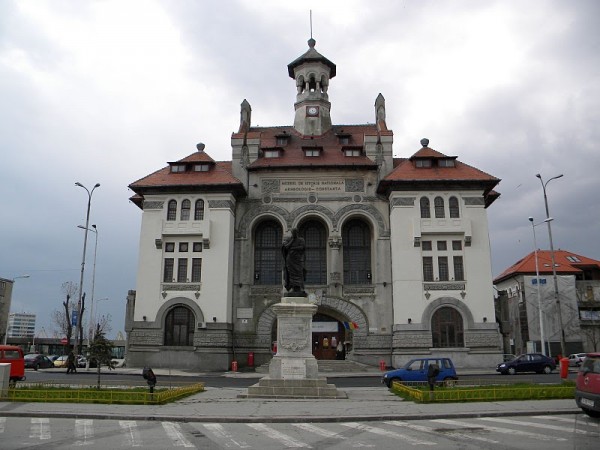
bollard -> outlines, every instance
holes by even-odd
[[[380,360],[379,365],[381,371],[385,371],[386,369],[385,361],[384,360]]]
[[[565,357],[559,360],[560,368],[560,377],[565,380],[568,376],[569,364],[569,359]]]
[[[248,355],[248,366],[250,367],[254,367],[254,352],[249,352]]]
[[[237,372],[238,370],[238,365],[237,361],[233,360],[235,361],[232,361],[231,365],[231,369],[233,372]]]

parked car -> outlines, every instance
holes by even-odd
[[[67,360],[68,356],[66,355],[62,355],[55,359],[54,364],[55,367],[62,368],[67,367]]]
[[[589,353],[583,361],[579,369],[576,380],[575,399],[577,404],[585,413],[591,417],[600,418],[600,353]]]
[[[454,365],[451,359],[447,358],[418,358],[409,361],[404,367],[386,372],[383,376],[381,381],[389,388],[394,381],[403,382],[415,382],[413,381],[425,382],[429,381],[427,377],[429,365],[436,364],[439,368],[439,372],[435,380],[438,382],[452,383],[458,379]]]
[[[572,354],[568,356],[569,362],[569,366],[572,367],[579,367],[583,361],[584,358],[586,357],[587,353],[578,353],[576,354]]]
[[[511,360],[497,365],[496,371],[504,375],[507,374],[513,375],[520,372],[532,372],[549,374],[556,369],[556,362],[551,358],[538,353],[532,353],[530,354],[523,354]]]
[[[9,382],[14,383],[20,381],[25,380],[24,361],[23,351],[20,347],[9,345],[0,345],[0,363],[6,363],[10,364]]]
[[[55,367],[53,363],[47,356],[39,354],[28,354],[24,356],[24,368],[31,368],[37,371],[38,369],[42,368],[42,369]]]
[[[503,358],[502,361],[505,362],[510,361],[517,357],[517,355],[513,354],[503,354]]]

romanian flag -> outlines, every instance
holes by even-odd
[[[359,327],[357,323],[355,322],[343,322],[345,329],[350,330],[358,329]]]

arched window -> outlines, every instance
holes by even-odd
[[[442,307],[433,314],[432,321],[432,333],[433,347],[436,348],[459,347],[464,347],[464,343],[463,320],[461,314],[455,309],[451,307]]]
[[[171,200],[168,202],[167,219],[169,221],[176,221],[177,204],[176,200]]]
[[[194,220],[198,221],[204,219],[204,200],[200,199],[196,200],[195,205]]]
[[[449,212],[450,218],[458,218],[460,217],[459,212],[459,206],[458,199],[455,197],[450,197],[449,200]]]
[[[422,218],[430,218],[431,216],[430,205],[430,201],[428,197],[421,197],[420,202],[421,219]]]
[[[434,200],[435,218],[445,218],[444,202],[443,198],[438,196],[437,198],[436,196]]]
[[[282,285],[282,277],[283,259],[281,251],[282,241],[282,228],[275,220],[268,220],[258,225],[255,232],[254,247],[254,284],[267,285]]]
[[[344,284],[371,284],[371,235],[369,227],[366,223],[358,219],[352,219],[345,224],[342,230],[343,251],[344,265]]]
[[[321,222],[314,220],[310,220],[301,225],[299,232],[301,237],[305,238],[305,265],[306,273],[305,284],[327,284],[327,268],[326,245],[326,232],[325,228]]]
[[[186,199],[182,201],[181,207],[181,211],[180,220],[185,221],[185,220],[189,220],[190,216],[191,204],[190,200]]]
[[[169,346],[192,346],[193,342],[195,323],[194,315],[190,309],[184,306],[177,306],[169,311],[165,320],[165,326],[164,345]]]

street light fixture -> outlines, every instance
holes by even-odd
[[[534,225],[534,217],[528,217],[529,221],[531,222],[533,233],[534,250],[536,277],[537,295],[539,314],[540,338],[541,342],[542,354],[546,356],[547,355],[545,343],[543,314],[540,290],[540,284],[539,271],[538,260],[537,247],[535,227],[544,223],[549,222],[553,220],[552,218],[545,219],[544,221]]]
[[[545,207],[549,238],[554,287],[554,292],[555,302],[557,306],[557,314],[560,330],[560,334],[561,354],[564,358],[567,355],[565,337],[565,331],[563,326],[561,306],[559,297],[555,258],[552,235],[551,223],[549,211],[546,189],[548,183],[553,180],[563,177],[563,174],[558,175],[551,178],[544,182],[540,174],[539,173],[535,175],[539,179],[542,186],[544,198]]]
[[[95,184],[91,191],[79,182],[76,182],[75,185],[84,188],[88,196],[86,219],[83,250],[80,279],[78,299],[77,310],[77,320],[75,332],[75,347],[74,351],[75,357],[77,357],[78,351],[79,329],[79,325],[81,321],[81,307],[83,291],[83,286],[85,262],[87,243],[87,239],[89,227],[89,220],[92,196],[95,189],[101,186],[98,182]]]
[[[9,332],[8,322],[8,318],[10,307],[10,302],[7,302],[6,309],[6,328],[4,334],[3,344],[5,345],[7,344],[8,330]],[[17,279],[21,279],[28,278],[31,276],[28,274],[24,274],[26,275],[21,275],[17,276],[10,280],[12,284],[11,293],[9,300],[12,301],[12,299],[14,288],[14,284]]]

